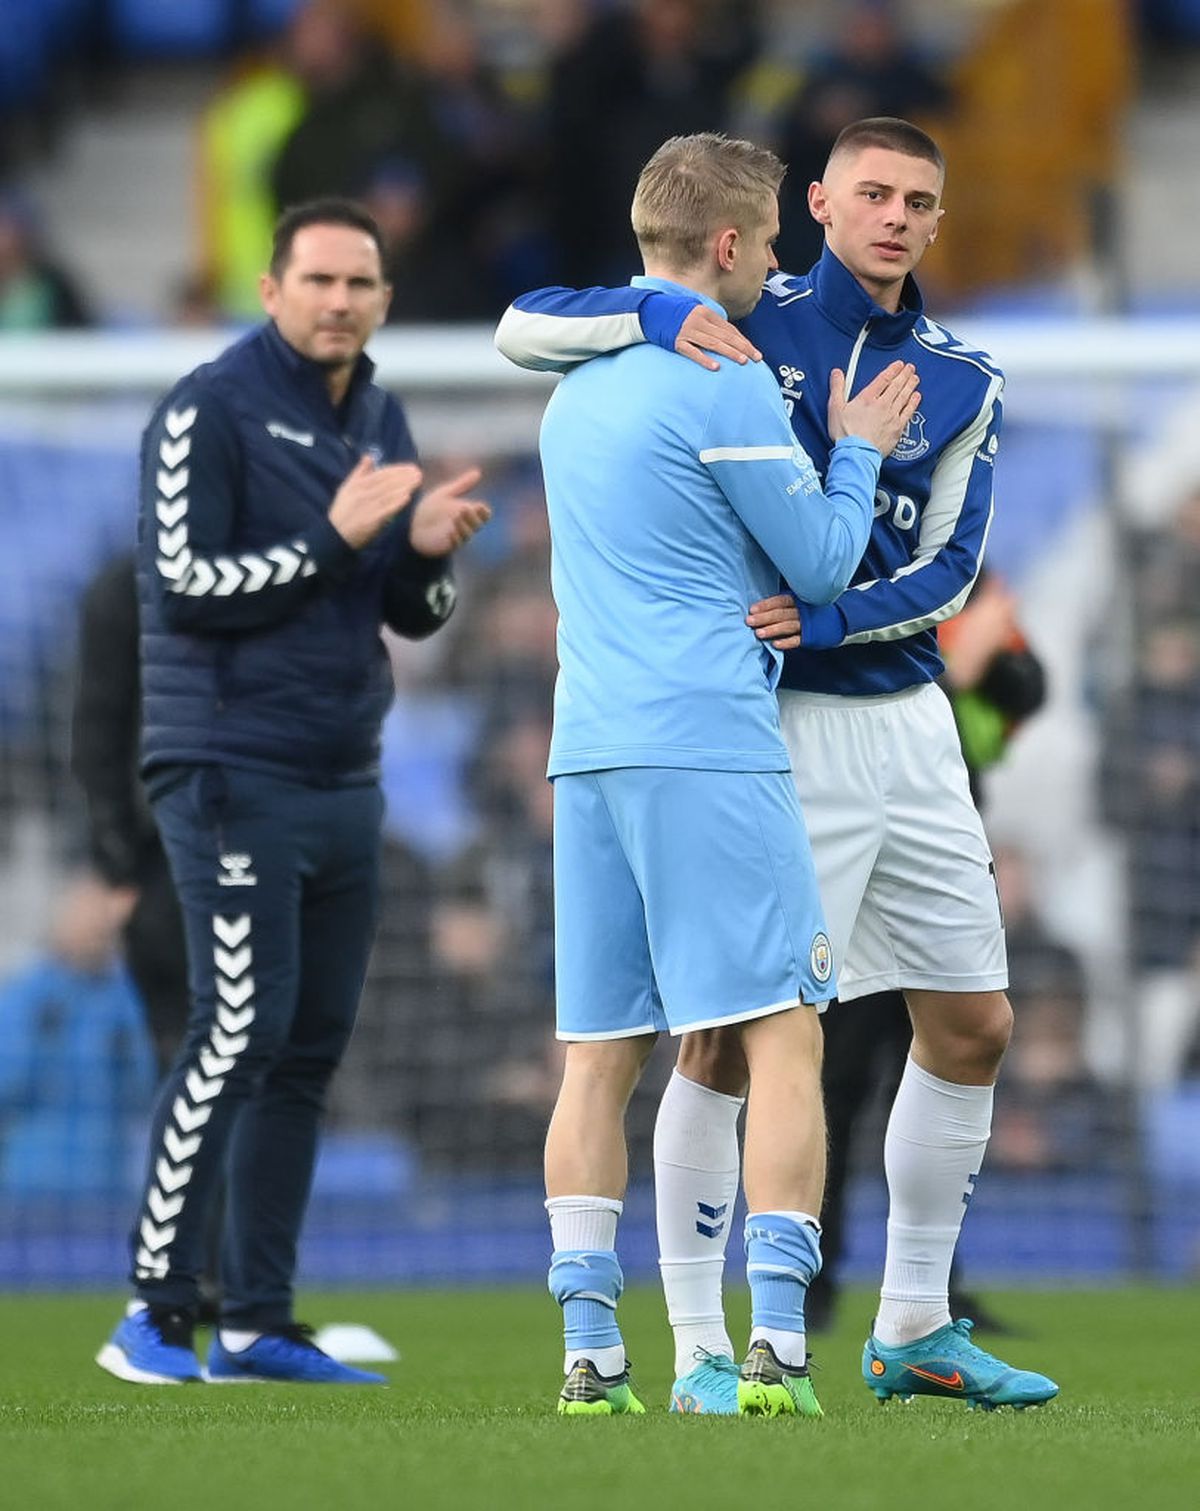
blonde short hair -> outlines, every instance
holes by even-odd
[[[631,221],[643,256],[660,258],[676,268],[691,268],[701,260],[711,234],[729,225],[747,232],[765,220],[770,202],[777,194],[786,169],[776,154],[751,142],[708,132],[668,139],[642,169],[632,202]]]

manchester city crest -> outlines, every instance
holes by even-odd
[[[827,935],[822,930],[813,937],[810,953],[810,964],[815,981],[822,984],[829,981],[833,968],[833,957],[831,943]]]
[[[890,455],[893,460],[904,462],[914,461],[927,453],[930,448],[930,443],[925,434],[925,416],[918,411],[910,419],[903,434]]]

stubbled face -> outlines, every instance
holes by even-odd
[[[944,176],[934,163],[882,147],[866,147],[837,155],[829,165],[823,180],[809,187],[809,205],[814,218],[826,227],[826,241],[837,257],[875,297],[896,291],[936,238],[938,224],[943,213],[940,202]]]
[[[752,312],[761,297],[762,288],[768,274],[779,267],[774,250],[774,244],[779,234],[779,218],[777,201],[772,197],[763,219],[752,229],[739,233],[735,244],[736,252],[734,267],[727,273],[721,293],[721,300],[732,320],[740,319]]]
[[[384,280],[377,246],[370,235],[351,226],[316,224],[296,231],[289,259],[279,278],[264,274],[259,287],[263,306],[288,344],[303,355],[330,369],[352,365],[385,317],[391,290]]]

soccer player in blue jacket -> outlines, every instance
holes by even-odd
[[[777,716],[778,653],[746,624],[745,607],[777,585],[780,570],[814,603],[832,601],[848,583],[869,537],[879,464],[917,408],[911,367],[896,362],[849,408],[834,381],[826,492],[792,433],[777,388],[765,367],[723,362],[712,375],[648,345],[636,345],[572,370],[547,405],[540,442],[550,520],[559,659],[549,771],[554,782],[557,1034],[568,1043],[561,1089],[546,1142],[546,1184],[553,1245],[549,1284],[564,1313],[566,1379],[558,1408],[569,1415],[639,1412],[615,1315],[622,1284],[615,1239],[626,1179],[624,1109],[657,1033],[725,1026],[747,1069],[749,1092],[745,1171],[752,1336],[741,1374],[728,1358],[721,1373],[742,1413],[821,1415],[807,1370],[802,1311],[805,1287],[819,1266],[818,1219],[825,1170],[817,1010],[835,993],[830,947]],[[778,227],[779,159],[757,146],[707,134],[668,140],[641,173],[632,218],[647,269],[633,286],[742,316],[758,302]]]
[[[449,555],[487,520],[488,505],[468,495],[480,475],[473,469],[416,499],[421,474],[401,407],[376,383],[364,346],[387,312],[379,227],[353,202],[325,199],[284,212],[260,292],[270,320],[178,383],[153,413],[143,441],[138,560],[143,718],[141,766],[184,915],[192,1006],[185,1041],[162,1088],[152,1125],[148,1174],[131,1240],[134,1299],[97,1361],[124,1381],[166,1385],[204,1378],[191,1344],[208,1204],[225,1170],[222,1322],[208,1358],[207,1379],[375,1384],[385,1377],[343,1365],[318,1350],[292,1312],[297,1244],[312,1179],[323,1098],[351,1032],[375,926],[382,803],[378,774],[380,724],[394,692],[381,626],[416,639],[438,630],[454,606]]]
[[[1003,378],[986,354],[968,348],[925,315],[912,272],[938,233],[944,175],[941,151],[924,132],[904,121],[879,117],[848,126],[834,145],[823,179],[808,190],[811,213],[825,227],[826,251],[805,277],[774,273],[739,334],[682,294],[657,289],[545,291],[520,298],[504,317],[496,341],[512,359],[528,366],[569,368],[595,353],[642,340],[717,367],[701,348],[743,359],[761,354],[782,396],[795,436],[822,474],[831,456],[823,402],[832,370],[842,370],[850,393],[898,357],[916,365],[922,404],[882,466],[870,543],[850,586],[832,602],[818,603],[797,582],[752,604],[748,620],[760,637],[787,651],[779,687],[781,718],[829,923],[842,1003],[890,988],[904,991],[913,1024],[913,1044],[886,1133],[885,1162],[891,1198],[881,1303],[863,1357],[864,1380],[880,1400],[926,1392],[986,1406],[1038,1404],[1057,1393],[1052,1380],[1009,1367],[972,1344],[969,1322],[949,1316],[948,1276],[961,1222],[988,1144],[995,1077],[1011,1031],[1003,927],[988,846],[971,797],[949,705],[938,686],[937,624],[961,608],[980,569],[991,516]],[[676,1340],[677,1394],[693,1410],[735,1410],[732,1397],[692,1355],[731,1356],[720,1295],[726,1227],[706,1214],[730,1208],[737,1185],[736,1121],[745,1080],[737,1045],[728,1034],[711,1031],[686,1038],[655,1129],[661,1269]]]

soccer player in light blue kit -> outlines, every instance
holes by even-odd
[[[565,378],[547,407],[540,440],[553,542],[552,581],[560,616],[558,680],[549,773],[554,782],[558,1037],[568,1042],[563,1081],[546,1143],[546,1183],[553,1247],[549,1287],[564,1309],[566,1379],[558,1409],[567,1414],[639,1413],[615,1313],[623,1282],[615,1242],[627,1176],[623,1113],[657,1033],[736,1025],[750,1077],[743,1171],[749,1211],[744,1234],[752,1299],[752,1340],[740,1373],[730,1359],[713,1362],[734,1374],[741,1413],[821,1415],[807,1371],[803,1316],[804,1288],[820,1266],[818,1215],[825,1172],[818,1011],[835,992],[833,959],[773,695],[781,657],[746,624],[748,606],[774,590],[781,570],[811,602],[828,602],[844,590],[868,540],[881,455],[896,443],[917,406],[913,368],[895,362],[849,406],[838,374],[831,383],[832,452],[825,491],[792,432],[776,385],[764,366],[723,363],[715,376],[642,344],[583,365]],[[769,151],[706,133],[667,141],[640,175],[632,217],[647,269],[635,285],[690,294],[736,318],[752,309],[772,268],[781,164]]]

